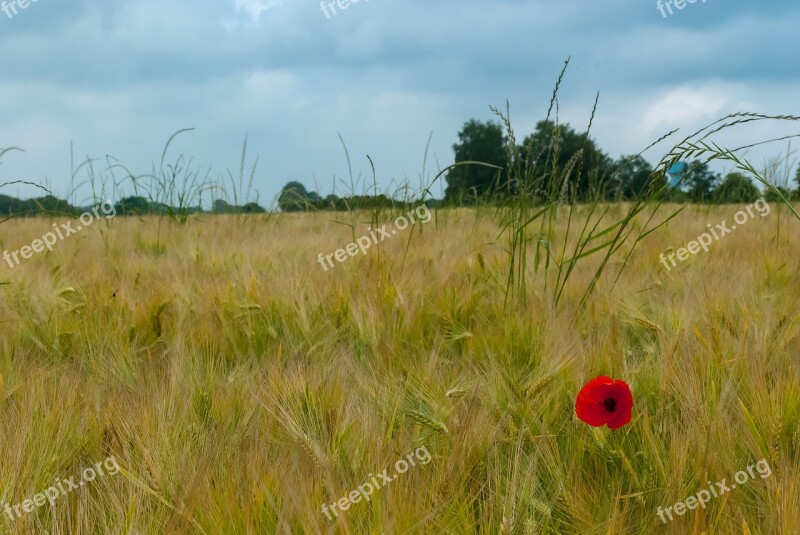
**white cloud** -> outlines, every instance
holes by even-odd
[[[656,96],[655,101],[650,104],[644,113],[643,124],[646,130],[653,133],[698,122],[708,122],[715,119],[723,108],[731,101],[733,94],[738,93],[738,88],[720,84],[697,87],[688,86],[671,89]]]
[[[249,13],[252,23],[256,25],[260,24],[260,16],[262,12],[270,9],[281,4],[283,0],[235,0],[237,12],[243,10]]]

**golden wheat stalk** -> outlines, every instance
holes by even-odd
[[[431,429],[445,434],[449,434],[449,430],[444,423],[436,419],[432,416],[417,410],[410,410],[406,412],[408,416],[418,423]]]

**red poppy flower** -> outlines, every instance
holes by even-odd
[[[578,394],[575,407],[578,418],[590,425],[596,427],[607,425],[612,429],[620,428],[630,422],[633,403],[633,399],[629,386],[622,380],[614,380],[605,376],[600,376],[587,383]]]

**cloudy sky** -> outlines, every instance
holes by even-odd
[[[366,154],[375,162],[380,190],[388,190],[404,178],[418,186],[428,137],[432,133],[428,170],[453,163],[452,145],[462,124],[470,118],[490,119],[489,106],[510,102],[513,121],[521,139],[545,116],[552,88],[565,59],[572,57],[559,97],[560,119],[584,131],[597,91],[601,97],[592,135],[611,156],[638,152],[673,127],[686,133],[727,113],[739,111],[800,115],[800,1],[784,0],[699,0],[663,17],[654,0],[458,0],[363,0],[342,10],[335,5],[323,11],[317,0],[40,0],[24,9],[15,4],[0,19],[0,147],[19,146],[26,152],[8,152],[0,161],[0,182],[23,179],[46,183],[62,197],[69,191],[72,145],[77,162],[92,156],[99,172],[114,160],[138,174],[148,173],[170,135],[181,128],[195,128],[175,139],[168,161],[181,153],[194,158],[193,165],[214,175],[238,172],[242,141],[248,135],[250,156],[260,158],[255,183],[261,205],[269,205],[286,181],[297,180],[325,195],[349,182],[347,163],[338,135],[343,136],[352,157],[355,180],[372,177]],[[771,123],[743,128],[721,139],[731,147],[800,132],[800,124]],[[748,153],[756,165],[788,148],[783,142]],[[27,187],[11,186],[1,192],[22,197],[37,194]],[[83,202],[91,192],[85,184],[71,198]],[[669,146],[646,154],[655,163]]]

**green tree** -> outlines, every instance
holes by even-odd
[[[213,202],[212,207],[212,213],[217,214],[227,214],[232,213],[236,210],[226,201],[221,199],[218,199]]]
[[[149,200],[140,196],[130,196],[121,199],[115,207],[116,211],[120,214],[125,215],[132,215],[149,214],[154,212],[153,206]]]
[[[775,191],[771,188],[766,188],[764,195],[765,201],[770,203],[783,202],[783,201]],[[791,191],[784,187],[780,186],[776,186],[785,199],[790,200],[794,199],[796,196],[795,192]]]
[[[266,209],[254,202],[251,202],[244,205],[240,209],[240,213],[251,214],[257,214],[266,213]]]
[[[592,139],[587,137],[587,133],[577,133],[568,125],[557,124],[552,121],[540,121],[532,134],[525,138],[520,152],[525,155],[526,165],[533,168],[532,178],[540,182],[541,195],[548,197],[554,192],[560,192],[566,178],[578,199],[586,199],[596,194],[606,196],[613,185],[609,183],[612,160],[600,150]]]
[[[282,189],[278,199],[278,207],[284,212],[291,212],[304,211],[308,210],[311,200],[311,196],[304,186],[299,182],[293,181],[286,184]]]
[[[743,174],[736,172],[732,172],[727,175],[719,186],[714,191],[713,198],[714,202],[725,204],[747,203],[756,201],[760,196],[760,192],[756,186]]]
[[[710,170],[707,163],[697,160],[689,162],[683,176],[682,185],[685,189],[689,200],[696,203],[710,202],[713,198],[713,194],[716,187],[720,180],[720,176],[716,173]]]
[[[796,191],[800,194],[800,165],[799,165],[796,172],[795,178],[795,182],[796,182],[798,186]]]
[[[614,198],[621,198],[627,200],[633,199],[643,191],[650,181],[650,178],[654,170],[651,164],[640,155],[633,156],[623,156],[614,163],[612,179],[609,185],[609,193]],[[659,185],[663,185],[664,180],[661,180]]]
[[[327,210],[339,211],[346,209],[343,200],[334,194],[328,194],[321,203],[321,208]]]
[[[475,161],[494,165],[505,169],[507,160],[507,140],[503,129],[500,125],[490,121],[484,122],[473,119],[465,123],[458,135],[460,141],[452,146],[455,153],[455,163],[470,161]],[[445,200],[449,202],[460,202],[464,196],[481,197],[493,191],[506,173],[491,168],[477,165],[462,165],[452,169],[446,174],[447,187],[445,193]]]

